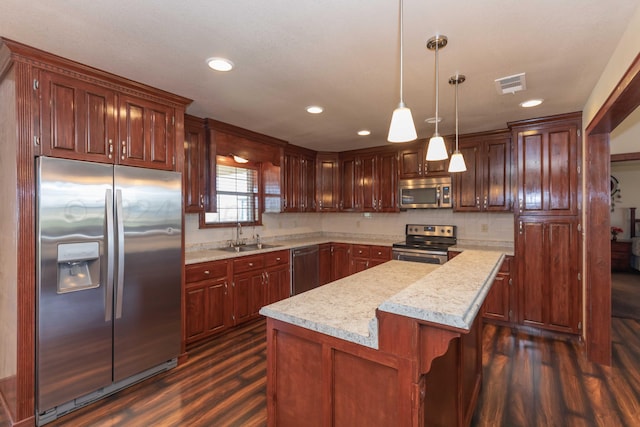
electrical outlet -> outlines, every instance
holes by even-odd
[[[489,226],[488,228],[488,224],[481,224],[481,232],[485,233],[488,232]]]

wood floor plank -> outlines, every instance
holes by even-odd
[[[622,426],[637,427],[640,414],[640,321],[616,318],[612,320],[613,354],[613,367],[604,367],[589,363],[581,345],[572,341],[552,340],[493,325],[486,325],[483,336],[483,384],[477,409],[472,422],[473,427],[563,426],[568,427]],[[266,426],[266,351],[265,322],[261,320],[240,327],[192,349],[187,363],[56,420],[50,426],[108,427],[151,426],[157,427]]]

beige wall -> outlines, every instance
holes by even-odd
[[[595,86],[583,109],[583,126],[586,128],[602,106],[640,51],[640,7],[638,7],[619,43],[615,48],[608,63],[599,80]],[[595,51],[594,54],[600,54]]]
[[[17,233],[16,227],[18,210],[17,203],[16,138],[15,125],[16,121],[15,100],[15,82],[11,71],[8,76],[0,84],[0,184],[0,236],[0,380],[16,375],[17,368]]]
[[[610,134],[610,144],[611,154],[633,153],[640,152],[640,108],[638,108],[633,112]]]

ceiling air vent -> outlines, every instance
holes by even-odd
[[[508,94],[512,94],[516,92],[522,91],[526,89],[525,73],[518,74],[501,78],[495,80],[496,88],[500,95]]]

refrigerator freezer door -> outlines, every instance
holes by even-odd
[[[105,320],[110,299],[106,297],[107,287],[105,230],[106,226],[106,195],[112,189],[113,167],[105,165],[42,157],[37,159],[37,252],[38,262],[36,268],[37,292],[37,340],[36,345],[37,409],[41,412],[110,384],[112,380],[112,323]]]
[[[120,166],[115,166],[114,178],[116,237],[116,250],[119,254],[116,261],[114,315],[114,381],[120,380],[177,357],[180,351],[181,267],[182,228],[181,209],[181,177],[179,173]]]

